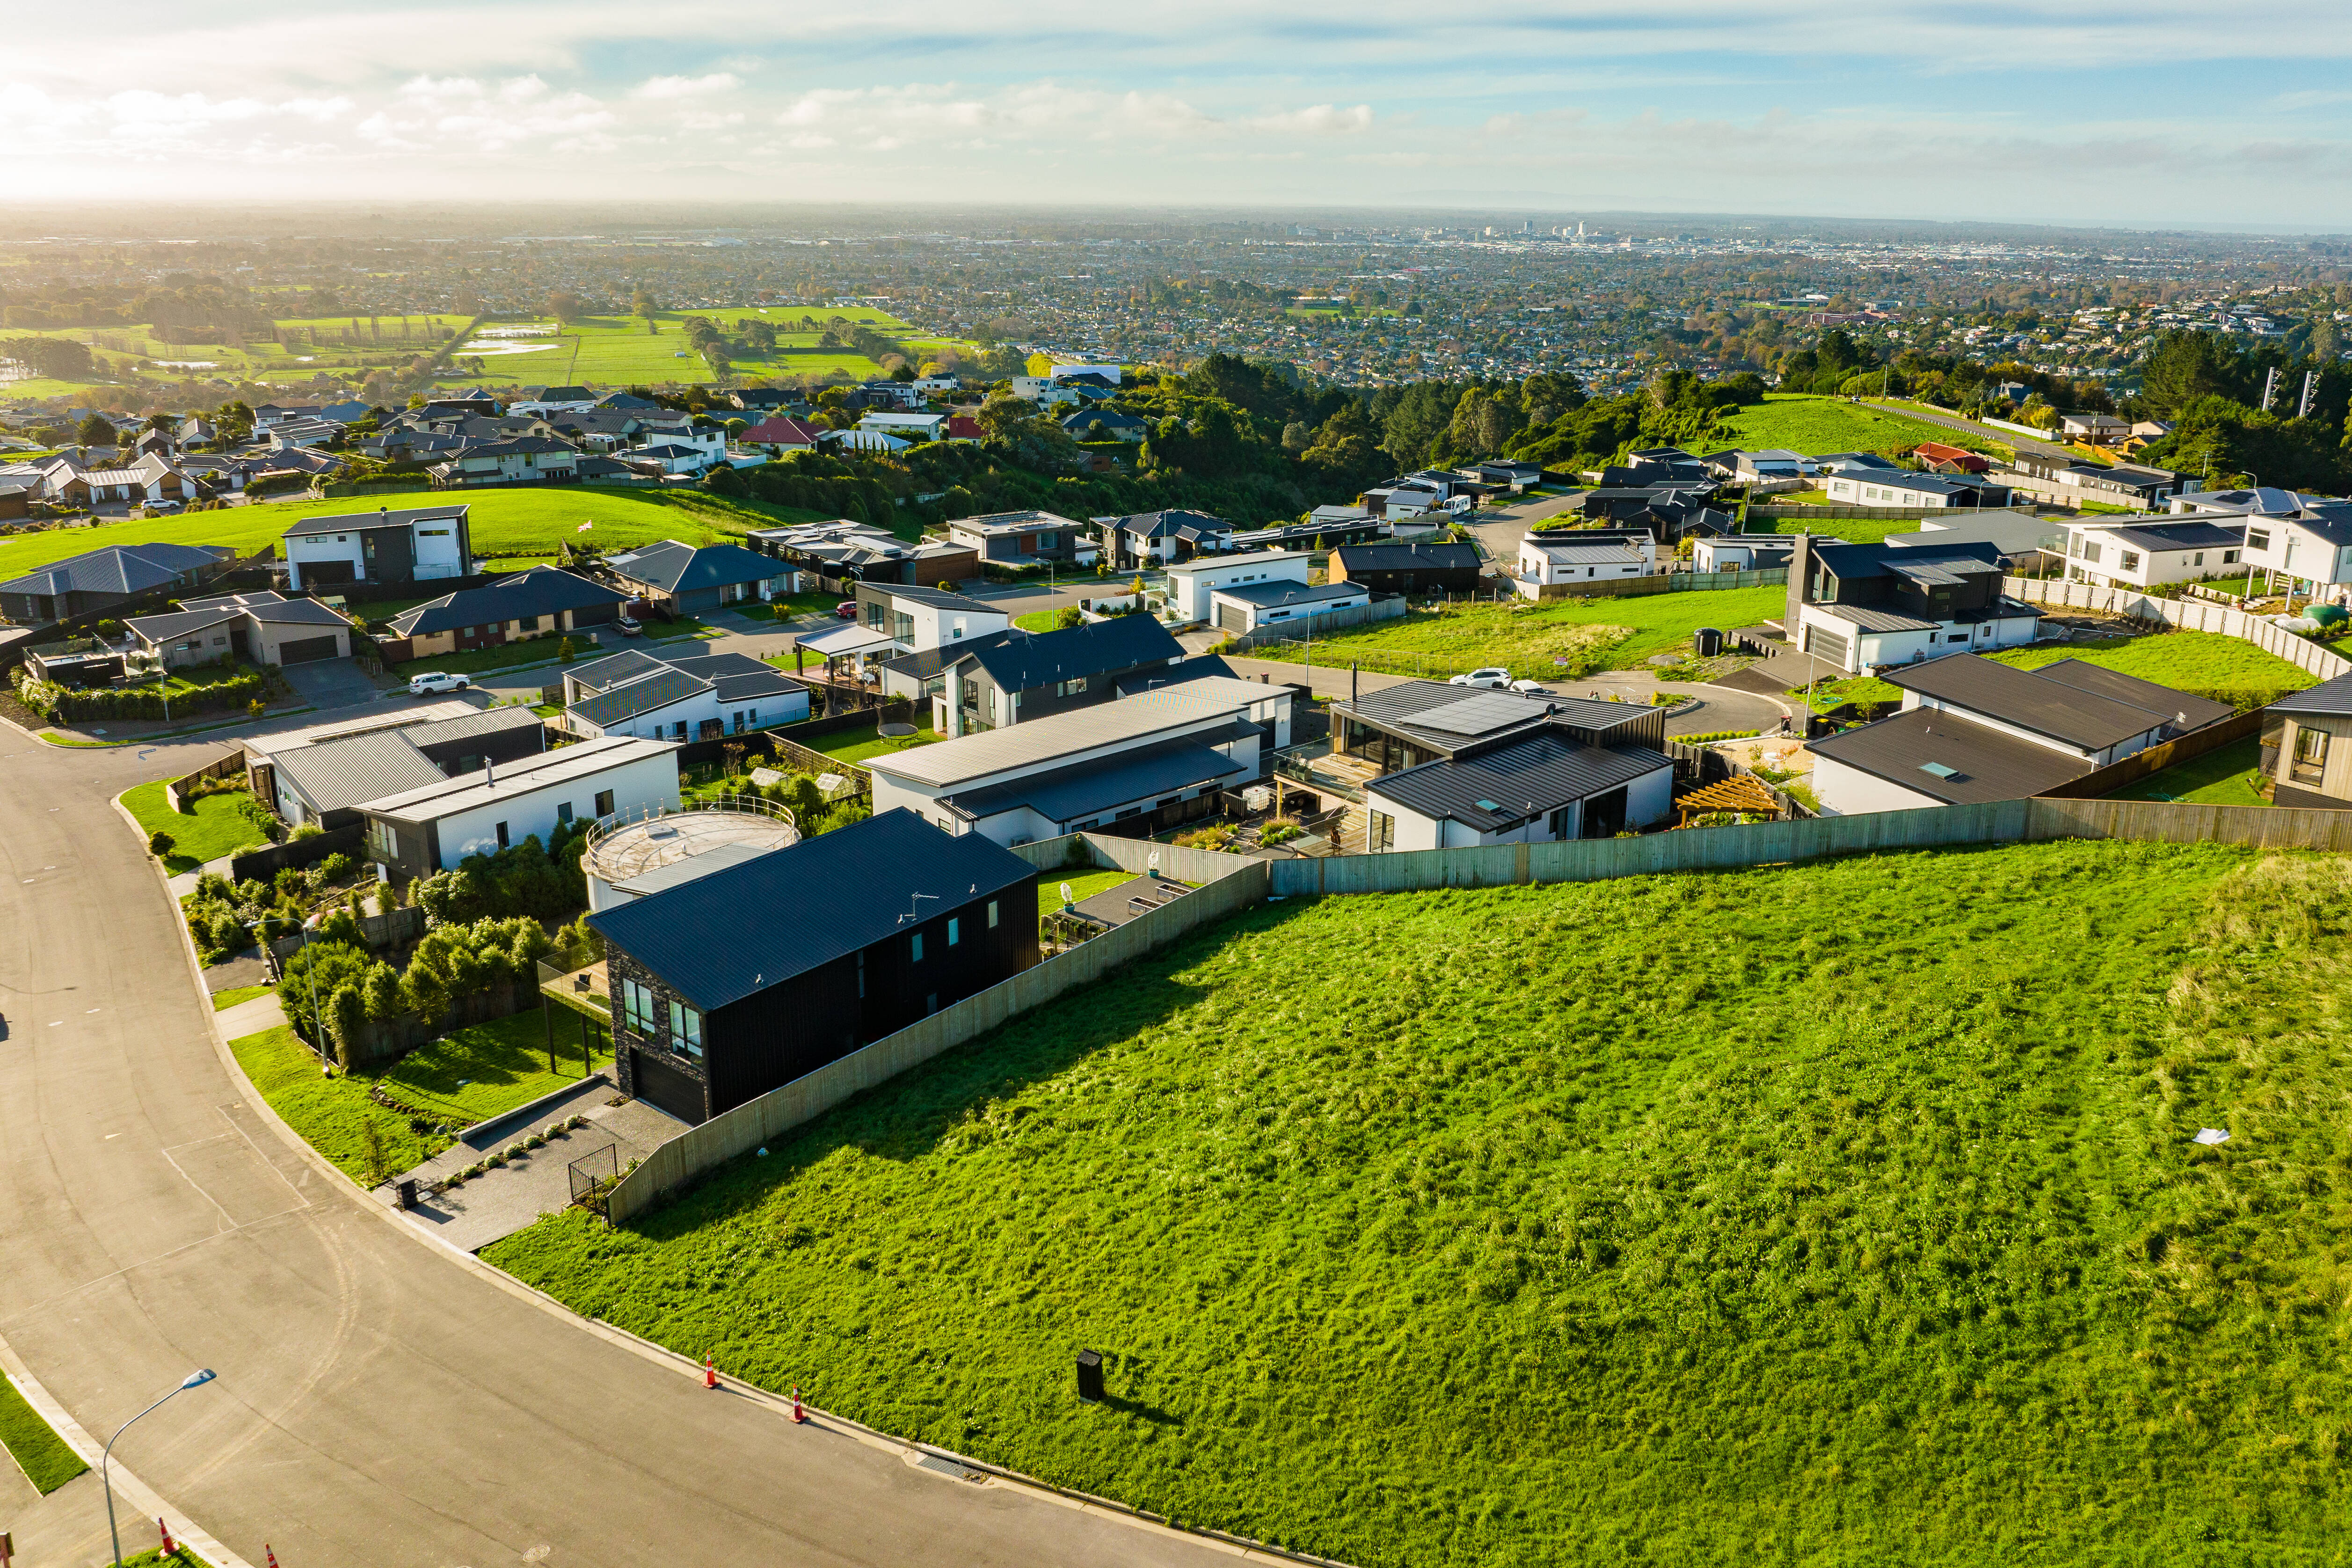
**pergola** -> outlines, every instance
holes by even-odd
[[[1779,816],[1780,805],[1766,784],[1750,775],[1739,774],[1701,787],[1677,797],[1675,803],[1680,816],[1677,826],[1688,826],[1692,816],[1726,812]]]

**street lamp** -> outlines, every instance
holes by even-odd
[[[124,1423],[106,1446],[101,1457],[101,1482],[105,1492],[113,1559],[118,1568],[122,1562],[110,1484],[110,1451],[113,1445],[131,1425],[181,1392],[197,1387],[215,1380],[216,1373],[209,1369],[203,1369],[191,1373],[172,1390]]]

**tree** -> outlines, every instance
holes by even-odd
[[[2236,356],[2216,334],[2199,331],[2173,331],[2163,333],[2151,348],[2143,368],[2142,403],[2157,418],[2171,418],[2200,398],[2216,395],[2244,403],[2248,381]]]
[[[659,309],[657,300],[647,287],[639,284],[633,291],[631,304],[631,313],[647,319],[649,323]]]
[[[1066,605],[1055,615],[1055,629],[1068,629],[1076,627],[1085,624],[1084,613],[1076,605]]]
[[[589,313],[588,302],[577,293],[567,290],[560,290],[550,295],[546,302],[546,313],[552,316],[561,323],[569,325],[584,319]]]
[[[1303,420],[1292,420],[1285,425],[1280,442],[1286,451],[1295,456],[1304,453],[1313,443],[1313,432]]]
[[[159,858],[165,858],[171,856],[176,846],[176,840],[170,833],[158,829],[150,835],[147,847],[150,854]]]
[[[118,440],[117,433],[112,424],[99,413],[93,412],[86,417],[76,429],[76,442],[84,446],[114,446]]]

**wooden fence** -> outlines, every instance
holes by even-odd
[[[206,778],[241,776],[246,773],[245,754],[240,748],[232,748],[188,773],[164,783],[164,793],[167,807],[174,814],[188,810],[184,793]]]
[[[2213,632],[2242,639],[2327,680],[2352,671],[2351,660],[2260,616],[2207,600],[2161,597],[2136,590],[2056,580],[2007,577],[2003,581],[2003,591],[2013,597],[2041,605],[2084,609],[2140,621],[2160,622],[2176,629]]]
[[[228,874],[231,882],[242,882],[251,878],[269,882],[281,868],[308,867],[339,852],[359,857],[363,847],[364,825],[356,823],[243,852],[231,858]]]
[[[832,1108],[1079,985],[1084,985],[1204,924],[1223,919],[1265,897],[1267,862],[1159,846],[1164,873],[1180,880],[1202,879],[1195,891],[1068,950],[1034,967],[691,1129],[657,1147],[620,1181],[610,1195],[609,1217],[615,1226],[653,1207],[717,1165],[779,1139]],[[1155,847],[1087,835],[1079,838],[1089,863],[1136,870]],[[1070,837],[1023,847],[1015,852],[1045,869],[1068,865]]]
[[[2095,800],[2147,778],[2162,770],[2258,733],[2264,716],[2259,708],[2206,726],[2042,792],[2041,798]]]

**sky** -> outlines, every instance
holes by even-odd
[[[678,201],[1352,206],[1454,205],[1495,212],[1705,211],[2166,227],[2248,226],[2352,231],[2352,6],[2342,0],[2142,0],[2126,7],[2004,0],[1966,5],[1769,0],[1548,0],[1547,4],[1238,3],[1119,5],[1035,0],[814,7],[727,0],[385,0],[362,7],[268,0],[119,0],[98,10],[30,6],[11,19],[0,96],[0,168],[14,199],[42,202]]]

